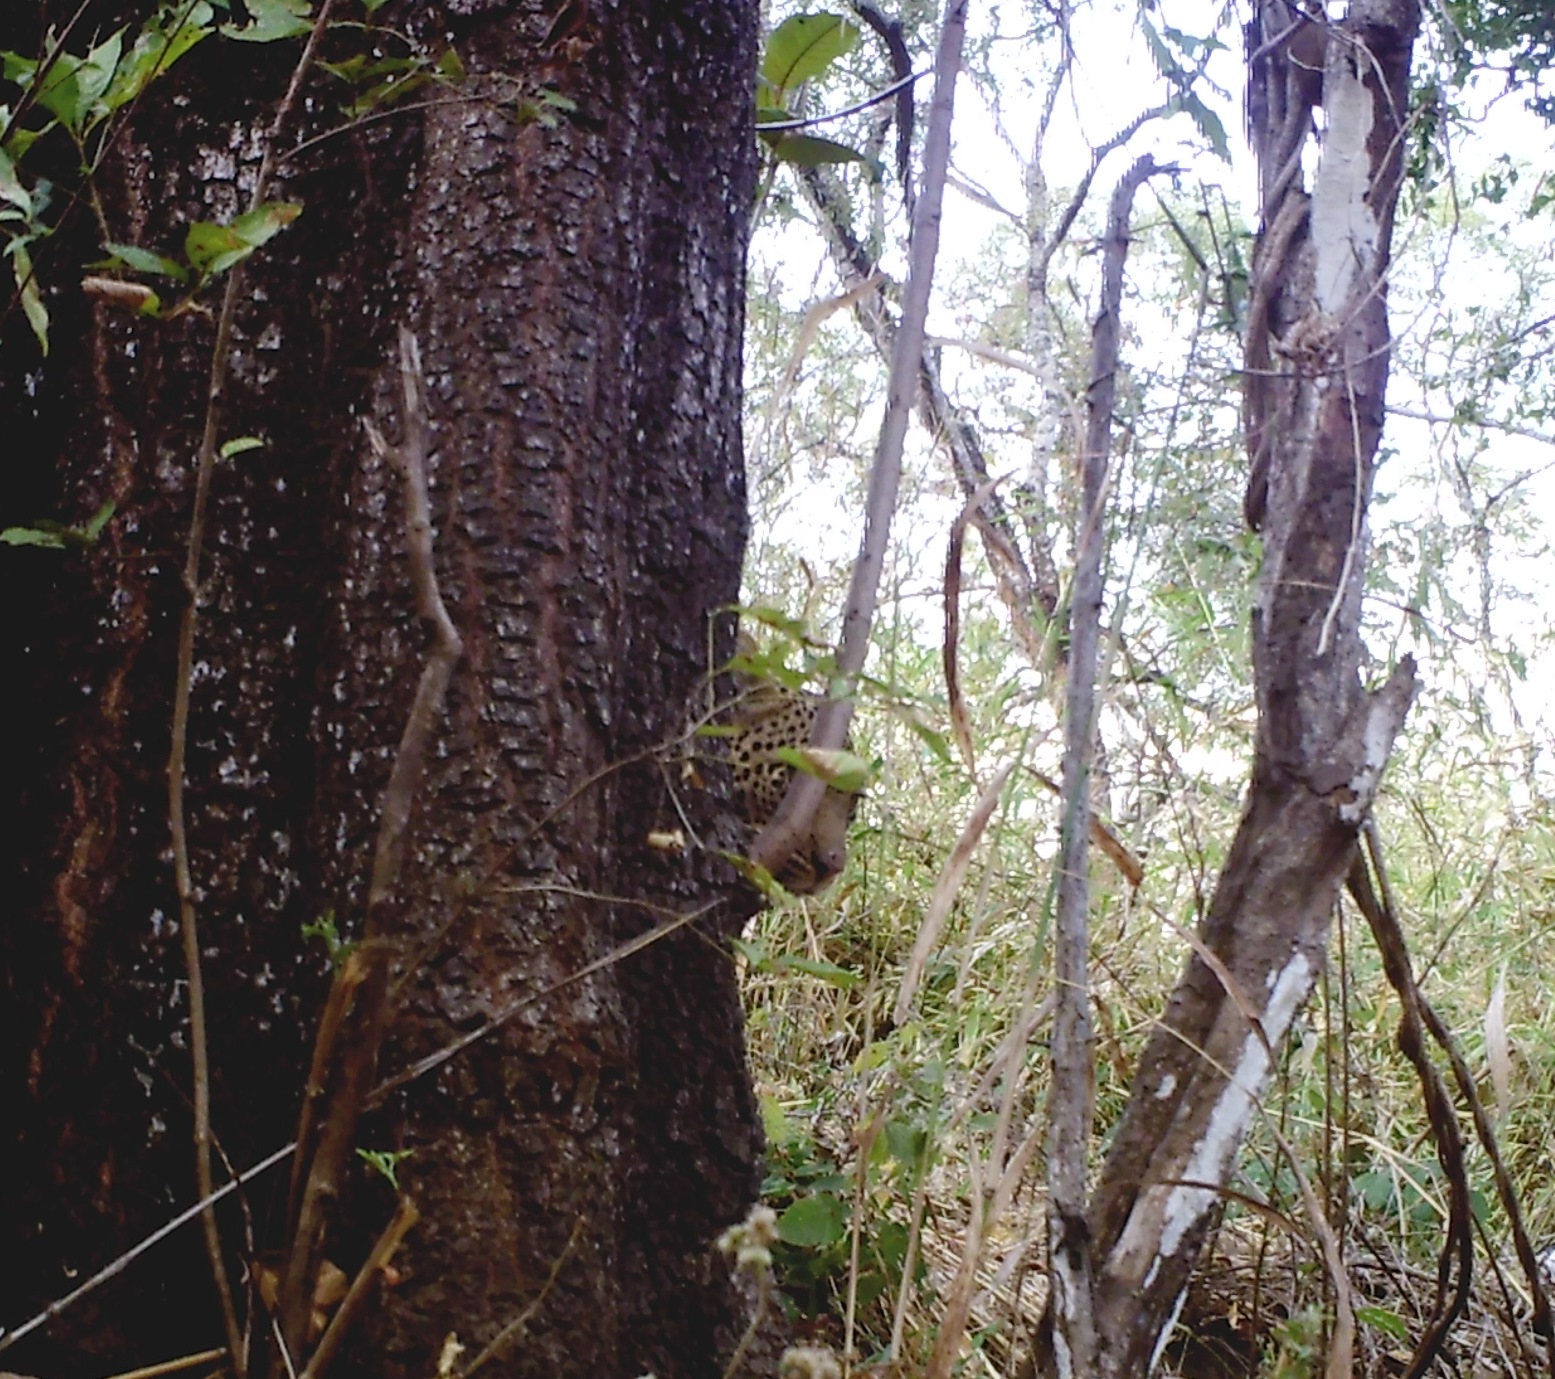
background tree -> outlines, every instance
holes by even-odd
[[[354,1338],[349,1368],[383,1375],[433,1373],[446,1337],[509,1373],[720,1373],[746,1317],[708,1243],[751,1199],[758,1142],[726,935],[747,912],[730,873],[703,847],[654,847],[651,831],[731,844],[721,791],[687,788],[679,766],[729,635],[708,620],[735,597],[745,525],[739,422],[742,261],[755,164],[748,135],[756,14],[750,5],[307,5],[250,0],[251,18],[188,2],[7,8],[6,189],[18,283],[0,342],[0,427],[10,440],[9,518],[37,536],[113,511],[96,540],[10,553],[14,758],[23,809],[6,839],[5,1242],[23,1270],[4,1306],[13,1326],[191,1200],[191,1125],[206,1094],[218,1161],[244,1168],[291,1137],[327,965],[303,926],[361,936],[383,799],[427,649],[403,552],[410,523],[393,463],[425,427],[437,584],[464,646],[414,789],[399,885],[371,898],[395,982],[381,1074],[391,1074],[521,1004],[490,1036],[387,1098],[362,1124],[356,1143],[389,1154],[421,1217],[397,1251],[394,1290]],[[39,1374],[95,1373],[163,1359],[218,1336],[209,1262],[190,1231],[5,1358]],[[267,1324],[238,1284],[237,1258],[283,1246],[285,1176],[256,1181],[217,1215],[235,1326],[263,1349]],[[321,1253],[351,1271],[394,1207],[386,1181],[360,1164],[344,1181]],[[123,311],[124,289],[79,286],[106,243],[122,246],[107,278],[158,290],[155,317]],[[420,341],[425,415],[401,391],[400,328]],[[190,1080],[191,994],[202,982],[209,1067]],[[660,941],[609,959],[661,923]]]

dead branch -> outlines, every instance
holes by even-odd
[[[1089,886],[1090,776],[1096,736],[1097,684],[1104,586],[1105,508],[1118,366],[1123,283],[1133,201],[1139,187],[1159,169],[1147,154],[1128,170],[1113,193],[1107,225],[1099,308],[1093,330],[1086,443],[1082,463],[1083,490],[1071,608],[1063,770],[1064,793],[1053,957],[1055,1002],[1052,1037],[1052,1082],[1048,1111],[1049,1246],[1055,1331],[1071,1356],[1076,1374],[1093,1373],[1097,1341],[1092,1293],[1092,1262],[1086,1213],[1086,1177],[1094,1111],[1089,973]]]
[[[1389,983],[1399,995],[1401,1006],[1398,1036],[1399,1049],[1414,1067],[1419,1079],[1432,1138],[1448,1185],[1449,1212],[1446,1235],[1438,1265],[1435,1294],[1430,1319],[1406,1370],[1406,1379],[1421,1379],[1433,1366],[1452,1326],[1467,1304],[1473,1269],[1472,1215],[1461,1134],[1442,1076],[1426,1052],[1423,998],[1414,980],[1402,932],[1394,915],[1380,904],[1362,853],[1357,849],[1347,880],[1349,891],[1371,927]]]
[[[1144,864],[1139,857],[1129,850],[1111,827],[1095,813],[1091,811],[1089,828],[1091,842],[1102,851],[1120,872],[1131,889],[1137,890],[1144,878]],[[1063,787],[1059,782],[1033,767],[1025,766],[1026,773],[1054,795],[1063,796]]]
[[[419,1212],[410,1198],[402,1196],[395,1215],[380,1236],[330,1321],[300,1379],[318,1379],[327,1369],[374,1286],[408,1232],[419,1221]]]
[[[300,1118],[288,1221],[287,1248],[276,1309],[284,1353],[298,1355],[306,1339],[313,1294],[330,1218],[350,1164],[358,1120],[374,1088],[378,1057],[389,1020],[389,975],[394,949],[384,934],[387,912],[401,874],[410,813],[424,774],[429,744],[442,716],[447,687],[464,647],[443,602],[436,577],[428,482],[429,419],[419,351],[413,334],[402,326],[399,337],[403,416],[401,445],[392,448],[369,420],[364,427],[375,455],[395,466],[403,482],[409,575],[417,610],[434,635],[385,789],[367,903],[365,938],[338,971],[318,1034]]]
[[[1030,664],[1044,666],[1043,633],[1060,600],[1057,570],[1045,533],[1033,538],[1030,567],[1016,539],[1014,523],[997,494],[992,492],[974,510],[970,521],[979,533],[1000,597],[1009,611],[1013,631]],[[921,360],[918,406],[920,422],[929,434],[946,445],[956,480],[966,500],[992,479],[976,429],[948,397],[934,354],[926,350]],[[817,216],[838,273],[846,283],[864,283],[876,277],[879,272],[848,224],[845,200],[820,169],[797,169],[800,185]],[[855,317],[883,358],[893,358],[898,327],[880,293],[861,294],[854,304]]]
[[[463,644],[443,601],[435,572],[428,475],[429,427],[424,380],[418,346],[412,333],[402,326],[399,337],[404,434],[400,447],[389,447],[370,420],[364,424],[375,454],[393,464],[402,477],[406,510],[406,538],[411,583],[418,614],[432,629],[433,639],[385,790],[368,900],[366,931],[368,938],[380,935],[386,906],[399,879],[410,812],[424,770],[429,742],[442,716],[443,703],[454,668],[463,655]]]
[[[1532,1330],[1544,1340],[1550,1373],[1555,1376],[1555,1330],[1545,1281],[1491,1120],[1478,1093],[1475,1080],[1451,1032],[1415,980],[1402,927],[1396,912],[1376,826],[1369,823],[1365,831],[1366,852],[1358,850],[1346,882],[1350,895],[1370,927],[1384,963],[1384,971],[1401,1000],[1399,1044],[1421,1078],[1432,1134],[1451,1189],[1448,1238],[1439,1267],[1439,1287],[1430,1328],[1417,1346],[1408,1375],[1424,1375],[1444,1342],[1447,1329],[1466,1304],[1472,1264],[1472,1240],[1464,1240],[1470,1223],[1456,1220],[1460,1189],[1466,1209],[1468,1189],[1456,1119],[1448,1106],[1451,1127],[1438,1129],[1436,1103],[1446,1097],[1445,1087],[1430,1088],[1428,1078],[1440,1084],[1440,1075],[1423,1051],[1423,1033],[1427,1031],[1447,1055],[1460,1096],[1469,1110],[1479,1140],[1491,1164],[1497,1194],[1512,1231],[1514,1247],[1533,1302]],[[1449,1252],[1456,1252],[1461,1261],[1458,1287],[1449,1305],[1443,1307],[1440,1284],[1450,1263]]]
[[[272,1153],[172,1218],[143,1238],[64,1296],[57,1299],[25,1322],[0,1336],[0,1353],[36,1330],[54,1320],[97,1289],[117,1276],[148,1251],[194,1219],[202,1216],[220,1201],[286,1159],[295,1150],[295,1142],[291,1142]]]
[[[944,611],[944,633],[942,647],[942,662],[953,734],[961,750],[974,785],[978,783],[974,744],[959,675],[960,596],[962,576],[962,560],[967,524],[993,491],[996,481],[989,481],[968,499],[952,525],[948,541],[943,593]]]

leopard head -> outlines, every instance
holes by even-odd
[[[784,797],[795,770],[778,755],[782,748],[802,749],[808,745],[822,699],[816,696],[753,677],[740,677],[743,692],[729,713],[734,732],[729,741],[729,754],[734,782],[744,817],[753,830],[759,830],[771,819]],[[775,879],[794,894],[813,894],[827,887],[844,866],[848,831],[858,796],[829,788],[819,803],[809,835],[780,870]]]

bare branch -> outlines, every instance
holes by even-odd
[[[442,716],[445,692],[464,647],[444,604],[436,578],[428,482],[429,421],[419,351],[413,334],[402,326],[399,337],[404,436],[399,447],[390,447],[371,420],[364,423],[373,452],[398,470],[404,485],[406,543],[411,587],[419,615],[432,627],[433,639],[384,793],[367,904],[365,936],[337,973],[316,1040],[299,1126],[288,1217],[288,1254],[283,1269],[276,1308],[284,1350],[297,1355],[305,1341],[330,1212],[339,1198],[355,1140],[355,1128],[372,1089],[389,1013],[389,971],[394,949],[384,936],[386,914],[401,873],[410,812],[424,772],[428,746]]]
[[[213,345],[202,436],[196,462],[196,480],[183,577],[186,599],[178,636],[168,775],[169,826],[188,988],[196,1182],[202,1200],[212,1197],[209,1051],[199,930],[187,833],[187,816],[184,797],[189,723],[207,518],[232,345],[232,335],[242,280],[242,264],[229,268]],[[261,207],[269,188],[279,139],[293,112],[330,17],[334,0],[324,0],[268,131],[249,209]],[[214,1210],[209,1208],[201,1215],[204,1234],[235,1374],[242,1379],[246,1369],[243,1340]]]
[[[1141,184],[1159,170],[1148,154],[1135,162],[1114,190],[1106,231],[1100,303],[1093,331],[1086,444],[1082,462],[1083,491],[1071,609],[1065,721],[1064,790],[1053,961],[1055,1004],[1052,1040],[1053,1078],[1049,1101],[1049,1250],[1052,1273],[1056,1342],[1067,1351],[1076,1374],[1094,1373],[1097,1349],[1086,1204],[1086,1172],[1093,1115],[1088,912],[1088,847],[1091,821],[1090,780],[1096,730],[1096,684],[1102,627],[1104,522],[1119,352],[1123,284],[1133,200]]]

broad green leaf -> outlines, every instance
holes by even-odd
[[[905,1167],[912,1168],[919,1164],[927,1147],[928,1137],[924,1127],[892,1118],[886,1121],[884,1140],[886,1147],[892,1158]]]
[[[375,84],[363,92],[343,109],[348,118],[354,119],[397,102],[426,84],[431,78],[425,70],[407,75],[397,76]]]
[[[120,29],[96,47],[83,60],[62,53],[44,77],[38,96],[39,103],[53,114],[73,133],[79,136],[101,112],[98,104],[111,83],[122,52],[124,31]]]
[[[1409,1325],[1400,1315],[1385,1308],[1374,1306],[1357,1306],[1354,1310],[1355,1318],[1363,1324],[1381,1330],[1391,1337],[1400,1340],[1406,1340],[1409,1334]]]
[[[766,1140],[769,1146],[782,1146],[792,1143],[796,1138],[795,1131],[781,1103],[774,1097],[768,1094],[761,1094],[759,1098],[760,1113]]]
[[[104,245],[111,257],[93,266],[105,268],[126,268],[136,272],[170,277],[180,282],[187,280],[188,274],[186,269],[176,261],[137,246],[114,243]]]
[[[18,207],[29,222],[35,213],[33,199],[18,178],[14,164],[10,156],[4,149],[0,149],[0,199]]]
[[[925,723],[919,721],[916,715],[909,713],[900,717],[912,733],[929,747],[939,761],[949,765],[954,759],[948,742],[944,735]]]
[[[873,777],[871,765],[867,760],[849,751],[815,748],[778,747],[774,753],[783,762],[807,774],[815,776],[826,782],[829,787],[850,794],[858,794],[867,789]]]
[[[802,83],[825,72],[830,65],[858,45],[859,28],[839,14],[824,11],[793,16],[781,23],[768,38],[760,74],[779,104],[786,104],[784,96]]]
[[[25,245],[14,240],[9,249],[23,310],[45,357],[49,351],[49,313],[43,300],[31,259]]]
[[[247,0],[247,7],[254,21],[240,28],[231,23],[221,24],[221,32],[226,37],[244,42],[265,43],[296,37],[310,32],[312,25],[310,0]]]
[[[357,54],[338,62],[320,61],[316,65],[327,73],[347,82],[354,84],[360,80],[368,62],[366,54]]]
[[[847,1214],[844,1204],[838,1197],[823,1192],[795,1201],[778,1218],[778,1235],[787,1243],[798,1246],[823,1247],[834,1243],[842,1237],[846,1226]]]
[[[1379,1211],[1389,1208],[1393,1202],[1396,1184],[1391,1174],[1371,1168],[1357,1175],[1351,1181],[1351,1187],[1369,1209]]]
[[[250,255],[254,249],[232,227],[212,222],[200,222],[191,223],[185,239],[185,253],[190,263],[203,278],[215,275]]]
[[[296,203],[272,202],[260,206],[236,218],[231,224],[231,228],[249,245],[256,248],[267,242],[293,222],[302,213],[302,206]]]
[[[765,136],[774,154],[780,161],[804,167],[867,161],[862,154],[847,146],[828,139],[802,134]]]
[[[186,233],[185,252],[190,263],[203,278],[215,276],[243,260],[296,219],[302,209],[298,204],[277,202],[264,205],[240,216],[228,225],[211,222],[194,222]]]
[[[111,113],[129,104],[139,97],[155,78],[163,74],[196,45],[213,32],[214,11],[205,0],[197,0],[193,5],[179,4],[169,7],[144,26],[120,62],[103,99],[106,112]]]
[[[24,158],[35,142],[56,127],[56,122],[51,120],[44,127],[37,129],[19,128],[12,130],[5,142],[5,147],[14,158],[19,159]]]
[[[0,74],[7,80],[25,88],[29,86],[38,64],[36,60],[10,50],[0,50]]]

